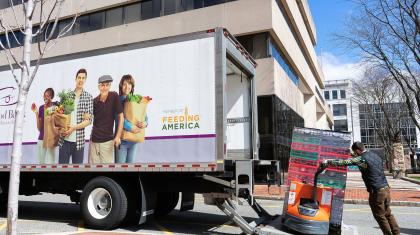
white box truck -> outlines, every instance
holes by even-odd
[[[46,192],[69,195],[72,201],[80,203],[83,219],[88,227],[99,229],[108,229],[116,227],[125,221],[143,223],[155,215],[163,215],[174,209],[181,195],[181,211],[193,209],[194,193],[204,193],[207,202],[217,204],[228,216],[236,213],[231,205],[231,198],[244,197],[261,215],[265,212],[257,207],[253,200],[254,168],[275,172],[278,166],[276,161],[258,161],[258,144],[255,85],[255,62],[237,41],[223,27],[205,31],[119,46],[93,51],[78,53],[45,59],[39,69],[28,96],[24,126],[22,163],[21,168],[20,194],[31,195]],[[59,162],[59,147],[54,147],[54,162],[46,164],[39,161],[38,131],[34,114],[31,110],[31,102],[40,106],[43,102],[43,93],[49,86],[57,92],[75,88],[75,72],[81,68],[87,69],[87,77],[84,89],[94,97],[98,96],[98,78],[102,75],[111,75],[114,79],[111,90],[117,91],[120,78],[125,74],[131,74],[135,81],[135,93],[153,98],[147,106],[147,124],[144,142],[137,143],[137,153],[131,163],[90,163],[88,156],[92,124],[85,128],[85,142],[83,163]],[[9,70],[6,66],[0,68],[0,168],[1,206],[6,206],[13,136],[14,112],[18,90]],[[234,216],[237,223],[249,234],[255,230],[239,216]]]

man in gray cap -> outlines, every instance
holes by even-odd
[[[123,122],[123,108],[119,100],[119,96],[116,92],[110,91],[110,87],[113,80],[110,75],[104,75],[98,78],[98,86],[100,93],[93,101],[93,114],[94,116],[89,153],[89,163],[114,163],[114,146],[117,147],[120,145],[121,141],[120,137],[122,132]],[[118,118],[118,129],[114,136],[114,126],[115,114]]]

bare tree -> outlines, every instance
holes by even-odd
[[[419,115],[420,109],[420,33],[419,5],[417,0],[350,0],[356,3],[358,7],[353,16],[348,19],[346,27],[348,31],[342,35],[337,36],[340,42],[344,42],[348,49],[356,49],[361,50],[363,59],[372,64],[379,66],[388,72],[391,78],[397,83],[400,88],[410,116],[416,126],[420,129]]]
[[[401,143],[402,137],[401,120],[408,116],[406,107],[400,104],[404,102],[401,96],[400,89],[394,80],[387,72],[387,71],[379,67],[370,67],[372,68],[367,68],[363,75],[363,77],[356,81],[354,81],[353,88],[354,99],[356,103],[363,106],[363,115],[366,115],[366,119],[371,123],[371,126],[374,131],[374,135],[382,146],[384,151],[386,161],[391,164],[391,169],[395,169],[398,167],[394,165],[393,156],[394,151],[393,147],[395,143]]]
[[[59,30],[58,24],[62,8],[66,0],[22,0],[20,5],[14,6],[12,0],[9,0],[10,5],[9,12],[2,11],[0,17],[0,34],[5,35],[5,40],[0,42],[0,47],[9,64],[11,72],[19,90],[18,100],[15,112],[15,116],[13,136],[13,144],[8,196],[7,229],[8,234],[17,234],[18,202],[20,170],[22,151],[22,143],[24,114],[27,97],[29,90],[43,59],[45,54],[50,48],[56,44],[58,39],[68,33],[72,29],[77,16],[77,12],[73,17],[72,22],[66,25]],[[34,38],[37,38],[36,54],[32,56],[32,42]],[[12,19],[4,17],[8,13],[13,16]],[[31,66],[31,56],[36,57]],[[23,35],[23,41],[21,41],[19,35]],[[34,23],[38,25],[34,31]],[[15,48],[11,45],[17,45]]]

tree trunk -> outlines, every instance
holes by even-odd
[[[393,158],[392,165],[393,173],[393,177],[398,179],[401,178],[401,175],[404,171],[405,173],[404,155],[404,151],[403,146],[401,143],[394,143],[393,146]]]
[[[32,20],[31,15],[34,4],[33,0],[28,0],[26,4],[25,19],[25,33],[23,49],[23,60],[21,72],[21,79],[19,89],[18,103],[16,107],[13,138],[13,144],[11,164],[8,198],[7,225],[7,232],[9,235],[13,235],[17,234],[18,202],[20,175],[20,168],[22,153],[22,146],[23,128],[25,112],[25,107],[28,93],[31,82],[30,81],[31,76],[30,63],[32,32]]]

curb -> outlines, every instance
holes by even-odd
[[[406,201],[391,201],[390,205],[393,206],[405,206],[416,207],[420,207],[420,202]],[[367,205],[369,204],[368,200],[356,199],[344,199],[344,204],[352,204]],[[255,195],[254,198],[257,199],[269,200],[284,201],[284,197],[274,196],[259,195]]]
[[[401,179],[406,181],[420,185],[420,180],[413,179],[408,177],[401,177]]]

